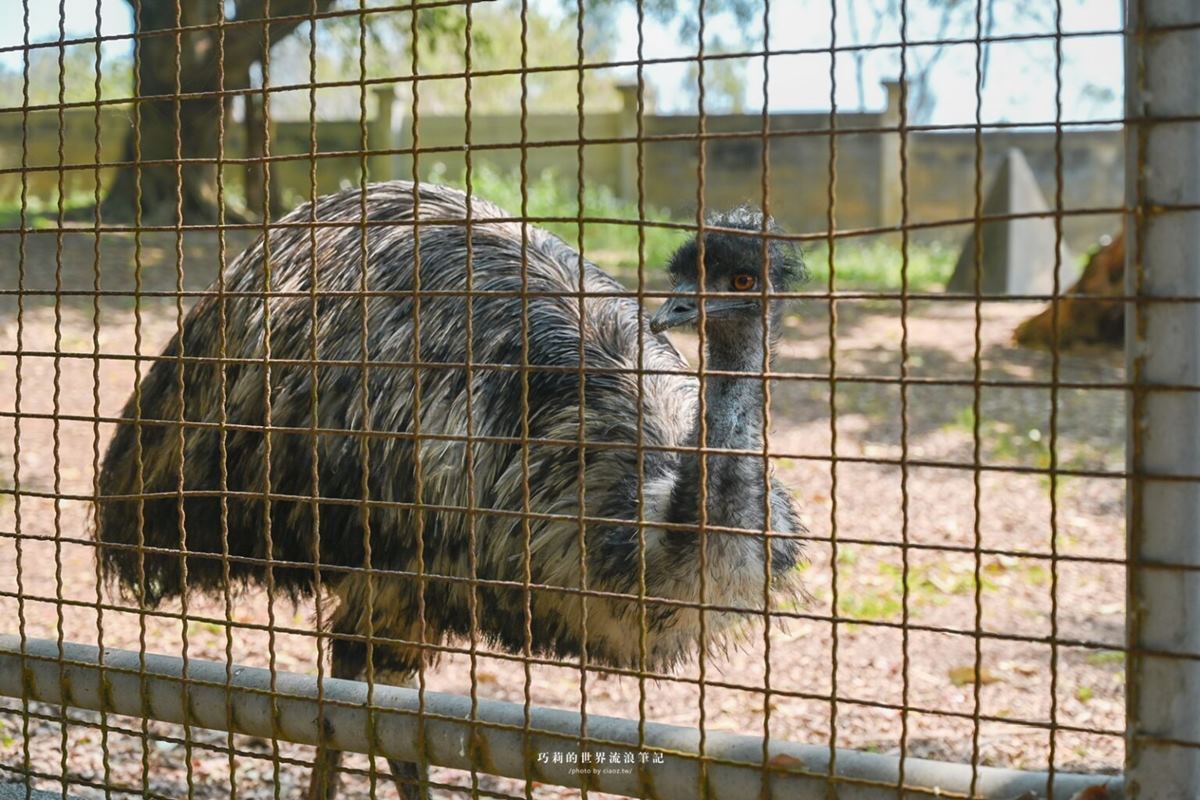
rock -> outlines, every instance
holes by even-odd
[[[1054,218],[1050,215],[985,221],[981,225],[982,240],[980,289],[982,294],[1001,295],[1047,294],[1053,291],[1055,265],[1054,245],[1056,236]],[[1022,151],[1013,147],[1007,153],[987,192],[982,210],[983,217],[998,217],[1016,214],[1049,214],[1050,208]],[[974,294],[976,289],[975,275],[976,261],[974,229],[964,242],[953,274],[947,285],[947,292]],[[1065,244],[1059,243],[1061,286],[1075,279],[1077,272],[1074,260]]]

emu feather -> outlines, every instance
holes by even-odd
[[[559,239],[533,226],[524,229],[491,203],[473,198],[467,228],[467,197],[449,188],[390,181],[367,188],[365,228],[359,190],[329,196],[291,212],[269,235],[269,287],[261,240],[228,265],[224,295],[205,295],[130,399],[103,462],[96,521],[103,568],[146,607],[190,591],[220,592],[226,581],[267,584],[295,598],[322,587],[340,599],[330,625],[335,634],[382,638],[372,649],[377,668],[404,680],[424,655],[414,642],[471,636],[471,591],[476,600],[477,635],[505,649],[577,658],[585,647],[591,661],[644,669],[668,669],[697,649],[700,600],[724,610],[706,612],[706,629],[716,641],[740,618],[763,608],[765,584],[787,589],[799,549],[800,524],[787,492],[763,474],[761,378],[711,378],[706,386],[707,446],[760,453],[711,455],[704,467],[692,449],[700,443],[699,386],[680,354],[617,283]],[[762,247],[762,215],[744,207],[711,222],[734,230],[705,235],[708,288],[732,269],[755,270],[778,291],[803,272],[798,257],[776,241]],[[712,367],[761,372],[766,343],[764,294],[755,292],[736,317],[714,302],[706,331]],[[335,672],[351,676],[365,667],[368,647],[358,638],[335,641]],[[698,242],[692,240],[670,265],[677,283],[697,280]],[[471,249],[471,368],[467,371],[468,235]],[[645,563],[645,653],[642,657],[639,571]],[[523,394],[528,402],[528,441],[524,443]],[[590,442],[581,469],[577,441]],[[702,515],[714,530],[695,532]]]

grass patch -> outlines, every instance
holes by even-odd
[[[874,289],[899,291],[902,287],[903,258],[899,243],[885,239],[876,239],[868,243],[853,242],[839,243],[835,246],[832,268],[835,278],[835,286],[840,289]],[[910,243],[908,249],[908,286],[911,291],[927,291],[941,288],[952,275],[958,253],[954,247],[938,242],[916,244]],[[822,243],[806,248],[806,260],[811,276],[810,286],[817,288],[828,287],[831,269],[828,246]]]
[[[859,555],[854,549],[839,549],[838,564],[846,573],[847,585],[838,594],[838,615],[866,622],[898,620],[902,614],[905,578],[903,569],[898,565],[890,563],[879,563],[873,574],[855,572],[851,568],[859,562]],[[917,617],[922,608],[947,604],[949,597],[968,595],[975,591],[976,581],[972,570],[957,570],[942,561],[931,564],[910,564],[907,577],[909,612]],[[981,576],[980,587],[986,592],[996,591],[999,585],[985,574]]]
[[[557,235],[602,267],[623,273],[622,278],[636,282],[636,269],[639,262],[639,226],[631,224],[585,223],[582,233],[582,243],[578,224],[574,222],[550,222],[538,225]],[[551,169],[529,178],[526,185],[527,215],[535,217],[575,217],[580,215],[579,198],[572,182],[562,179]],[[521,214],[523,198],[519,171],[505,173],[486,165],[472,169],[472,194],[491,201],[515,215]],[[618,198],[610,187],[585,184],[581,214],[586,216],[635,221],[640,219],[636,203]],[[648,225],[643,227],[646,273],[660,272],[675,250],[687,236],[684,232]],[[439,164],[432,169],[430,181],[466,189],[465,179],[449,177],[446,166]],[[647,222],[673,220],[670,210],[647,206],[645,216]]]
[[[1047,469],[1051,462],[1048,436],[1037,427],[1003,420],[985,419],[978,425],[983,460],[987,463],[996,463],[1025,466]],[[963,406],[943,428],[973,436],[976,426],[975,412],[972,406]],[[1061,436],[1058,443],[1060,452],[1064,443]],[[1058,476],[1060,484],[1065,476]]]
[[[837,564],[840,566],[851,566],[858,563],[859,559],[859,552],[854,546],[850,545],[839,547],[837,555]]]
[[[836,245],[834,260],[838,288],[900,290],[902,259],[898,242],[876,237],[871,243],[847,242]],[[588,223],[583,226],[582,248],[587,257],[632,286],[637,280],[639,229],[635,224]],[[691,214],[674,214],[671,209],[646,206],[644,233],[644,258],[648,283],[665,286],[663,269],[673,253],[687,237],[687,232],[654,226],[653,222],[695,223]],[[550,169],[530,178],[526,185],[527,213],[535,217],[576,217],[579,213],[579,203],[573,180],[565,180]],[[953,271],[957,251],[950,246],[938,243],[910,244],[908,266],[909,288],[914,291],[930,290],[944,284]],[[523,206],[519,172],[503,172],[485,165],[472,169],[472,192],[517,215]],[[587,184],[583,196],[583,215],[636,222],[640,218],[636,202],[617,197],[610,187]],[[802,248],[811,276],[807,287],[819,291],[828,285],[830,266],[827,244],[821,243]],[[580,250],[579,226],[574,222],[550,222],[541,225]],[[433,169],[429,180],[465,189],[465,178],[450,175],[446,166],[438,163]]]
[[[1126,659],[1125,653],[1118,651],[1111,651],[1103,650],[1088,655],[1086,659],[1087,663],[1091,665],[1098,666],[1118,664],[1123,665]]]
[[[975,415],[973,406],[965,406],[955,413],[953,420],[945,427],[963,432],[968,434],[972,434],[975,426]]]
[[[1048,569],[1040,564],[1035,564],[1024,567],[1023,572],[1025,581],[1029,584],[1035,586],[1046,586],[1050,581],[1051,575]]]
[[[899,596],[889,591],[868,590],[859,592],[845,591],[839,594],[838,610],[839,616],[847,617],[863,621],[891,621],[900,616],[903,609]]]
[[[58,226],[58,193],[54,192],[44,196],[31,195],[25,199],[25,228],[30,229],[42,229]],[[72,216],[72,212],[93,208],[95,200],[93,191],[89,189],[67,193],[63,201],[63,214],[69,220]],[[18,198],[0,204],[0,228],[21,228],[21,202]]]
[[[666,288],[665,264],[688,236],[686,231],[661,227],[654,223],[675,222],[694,225],[694,215],[648,205],[640,216],[636,202],[618,197],[610,186],[585,184],[582,201],[582,215],[622,221],[618,223],[585,223],[581,234],[578,223],[570,221],[541,224],[632,288],[637,282],[640,235],[647,285],[653,289]],[[833,263],[838,289],[900,290],[903,262],[899,242],[895,237],[874,237],[869,241],[850,240],[836,244]],[[580,216],[580,205],[573,179],[567,179],[550,169],[529,177],[525,190],[528,216],[572,218]],[[910,243],[908,250],[908,281],[911,291],[930,291],[942,286],[952,273],[958,250],[948,244],[934,243]],[[472,192],[515,215],[521,214],[523,197],[520,173],[482,165],[472,169]],[[801,248],[811,276],[807,288],[820,292],[828,287],[831,267],[827,243],[820,242]],[[53,193],[41,197],[29,196],[25,205],[26,226],[34,229],[57,225],[58,197]],[[94,205],[92,190],[81,190],[64,197],[64,212],[69,216]],[[451,174],[446,164],[435,163],[428,180],[466,190],[465,176]],[[0,204],[0,227],[19,227],[21,219],[20,199]],[[237,206],[240,193],[235,183],[226,187],[227,199]],[[643,218],[647,224],[639,227],[636,222]]]

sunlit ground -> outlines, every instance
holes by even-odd
[[[1008,343],[1012,327],[1037,309],[1031,304],[985,303],[978,332],[972,303],[913,302],[903,326],[897,301],[841,301],[832,333],[825,301],[801,301],[789,318],[776,369],[794,375],[774,385],[771,446],[778,474],[793,490],[810,530],[805,600],[789,607],[769,636],[770,700],[762,700],[768,648],[761,629],[752,627],[746,646],[706,660],[705,706],[708,729],[761,734],[767,713],[772,738],[843,746],[928,757],[1045,770],[1055,726],[1054,766],[1068,770],[1118,770],[1122,761],[1123,693],[1124,568],[1114,562],[1124,557],[1124,481],[1103,474],[1123,470],[1124,414],[1121,390],[1011,386],[1048,381],[1056,367],[1049,354],[1017,350]],[[90,296],[64,296],[57,312],[51,295],[27,297],[19,332],[14,297],[0,300],[0,349],[21,352],[20,474],[13,473],[16,358],[0,356],[2,485],[21,484],[20,514],[11,494],[0,495],[0,610],[6,631],[94,644],[101,621],[104,646],[136,649],[143,634],[149,651],[179,655],[183,630],[171,605],[160,618],[117,610],[124,601],[97,590],[85,499],[63,499],[91,494],[94,462],[112,429],[94,425],[94,342],[105,355],[132,354],[138,327],[144,353],[158,353],[176,327],[174,299],[147,300],[137,326],[129,298],[103,298],[97,336]],[[64,768],[76,795],[99,797],[102,783],[174,798],[186,795],[189,759],[194,798],[229,797],[227,735],[195,730],[186,744],[179,727],[152,723],[144,740],[139,720],[109,717],[103,738],[95,714],[75,712],[64,730],[59,710],[38,705],[27,722],[11,701],[0,719],[0,764],[19,765],[26,754],[42,788],[56,788]],[[236,662],[266,667],[272,646],[278,670],[316,672],[313,638],[234,627],[230,644],[224,618],[308,631],[314,610],[250,593],[235,596],[231,612],[222,598],[193,600],[186,628],[190,658],[224,659],[228,645]],[[645,684],[648,719],[690,727],[701,718],[697,685],[664,680]],[[238,796],[275,796],[272,743],[235,736]],[[637,718],[641,688],[637,679],[593,676],[588,681],[587,712]],[[478,696],[525,702],[523,667],[483,653],[473,667]],[[579,708],[579,668],[534,667],[528,696],[534,705]],[[1067,384],[1121,383],[1124,371],[1115,353],[1063,354],[1057,374]],[[148,234],[143,250],[145,290],[171,291],[176,282],[174,239]],[[98,363],[100,415],[115,415],[132,389],[133,361],[104,359]],[[68,235],[61,256],[65,289],[92,290],[92,237]],[[26,241],[26,289],[54,288],[55,236],[36,233]],[[102,247],[103,289],[131,287],[132,239],[114,236]],[[307,782],[308,748],[279,744],[278,796],[300,797]],[[429,689],[467,693],[472,679],[469,657],[451,655],[427,674]],[[187,243],[184,288],[201,290],[212,279],[216,256],[210,242]],[[5,236],[0,261],[4,286],[16,287],[16,237]],[[522,783],[479,776],[480,788],[523,796]],[[348,777],[346,797],[366,797],[370,779],[359,773]],[[435,769],[434,781],[469,787],[470,775]],[[910,381],[903,395],[898,381],[905,338]],[[831,351],[836,357],[837,388],[830,392]],[[1064,474],[1025,473],[1055,464]],[[569,793],[538,786],[537,797]],[[366,758],[354,757],[347,765],[365,771]],[[680,674],[699,675],[696,663]]]

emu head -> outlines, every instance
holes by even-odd
[[[704,303],[705,334],[721,340],[740,339],[758,334],[761,342],[762,326],[769,318],[773,337],[780,329],[785,300],[774,295],[788,291],[805,278],[805,269],[799,249],[785,240],[763,236],[782,233],[779,225],[752,206],[742,206],[709,217],[703,237],[703,269],[702,273],[699,237],[693,237],[676,251],[668,265],[673,293],[651,318],[650,329],[656,333],[675,327],[699,324],[700,302]],[[703,297],[700,290],[701,274],[703,278]]]

